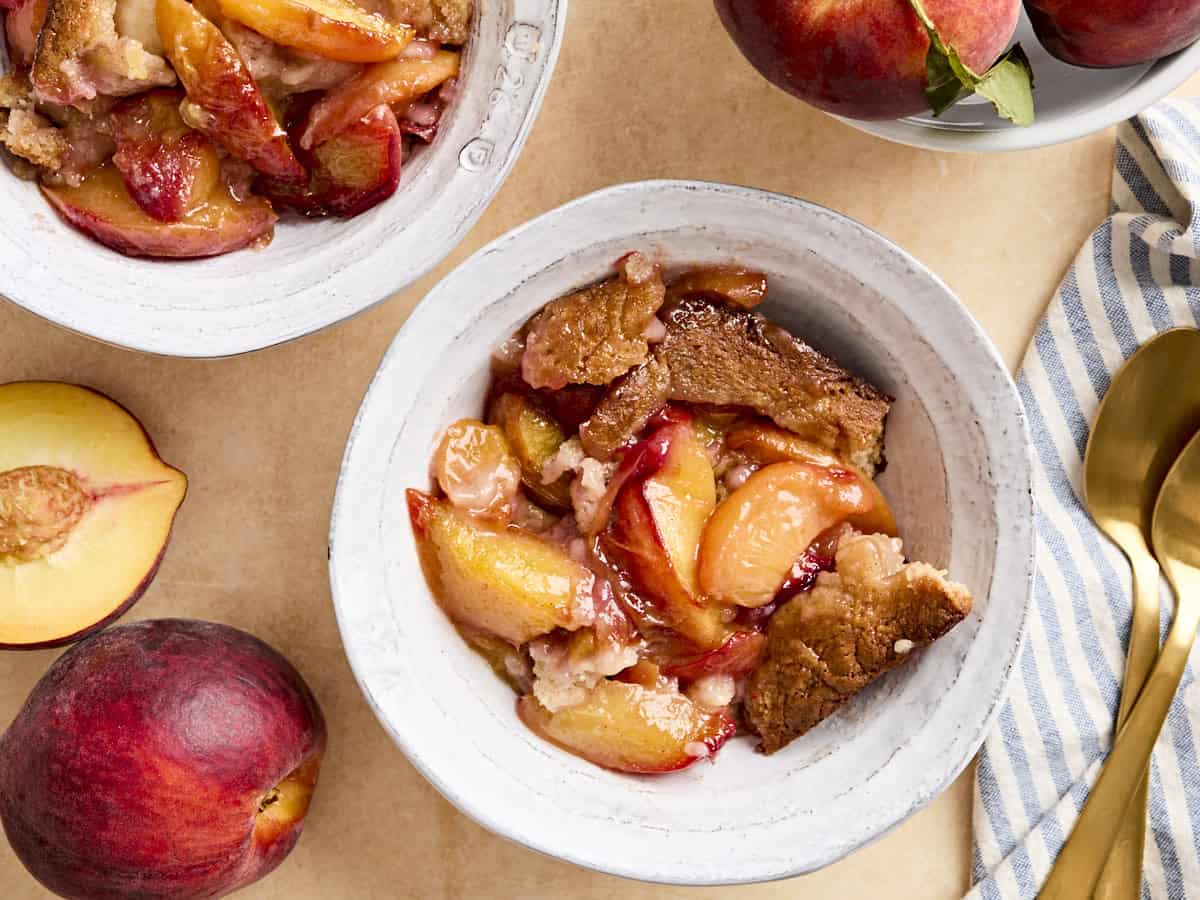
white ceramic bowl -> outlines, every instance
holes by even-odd
[[[1034,126],[1019,128],[997,117],[990,103],[971,97],[938,119],[929,114],[895,121],[867,122],[844,119],[848,124],[886,139],[917,147],[947,151],[986,152],[1029,149],[1077,139],[1123,121],[1168,95],[1200,69],[1200,43],[1151,64],[1117,69],[1099,70],[1070,66],[1055,59],[1041,46],[1026,15],[1022,13],[1016,36],[1032,61],[1037,83],[1035,94],[1037,117]]]
[[[432,291],[397,336],[363,403],[346,452],[331,527],[331,583],[344,644],[359,682],[382,723],[420,771],[460,809],[500,835],[574,863],[641,880],[689,884],[749,882],[791,876],[824,866],[885,832],[933,798],[966,766],[985,736],[1017,655],[1030,592],[1033,558],[1028,438],[1017,393],[993,346],[943,283],[898,247],[840,214],[802,201],[739,187],[659,180],[615,187],[577,200],[504,236],[465,262]],[[768,272],[772,291],[765,312],[896,396],[886,439],[890,464],[880,482],[894,505],[911,554],[947,566],[976,593],[976,610],[950,636],[858,697],[817,729],[770,758],[758,755],[747,737],[729,742],[716,762],[667,776],[641,777],[610,773],[562,751],[529,732],[515,716],[513,693],[459,637],[434,601],[422,576],[404,501],[405,488],[429,486],[429,459],[443,428],[456,418],[480,414],[491,351],[546,301],[610,273],[613,261],[632,248],[646,251],[669,264],[735,261]]]
[[[0,163],[0,206],[5,221],[0,233],[0,295],[62,326],[114,344],[158,354],[198,357],[226,356],[260,349],[308,334],[365,310],[420,277],[445,257],[480,216],[510,171],[531,127],[552,73],[565,27],[567,0],[487,0],[480,2],[464,57],[463,89],[449,111],[435,142],[406,159],[400,187],[392,199],[355,219],[281,222],[271,246],[193,262],[128,259],[88,238],[61,221],[32,183],[20,181]],[[0,46],[0,70],[8,65]]]

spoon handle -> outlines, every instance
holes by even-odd
[[[1127,721],[1158,655],[1160,627],[1160,567],[1139,533],[1137,545],[1124,548],[1131,562],[1133,581],[1133,617],[1116,727],[1117,734]],[[1124,818],[1111,854],[1104,867],[1093,900],[1136,900],[1140,897],[1143,874],[1143,860],[1146,829],[1148,776],[1144,773]]]
[[[1078,900],[1092,895],[1119,831],[1125,814],[1148,768],[1153,748],[1168,713],[1185,668],[1200,620],[1200,595],[1184,596],[1182,580],[1174,580],[1178,599],[1177,612],[1166,642],[1126,725],[1121,731],[1079,818],[1039,896],[1043,900]],[[1189,589],[1200,590],[1200,570],[1186,569],[1193,577],[1188,577]]]

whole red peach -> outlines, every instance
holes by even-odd
[[[858,119],[893,119],[922,112],[930,107],[925,96],[928,35],[907,0],[714,0],[722,22],[746,58],[772,83],[813,105],[835,114]],[[1002,54],[1013,37],[1020,13],[1020,0],[924,0],[924,7],[943,38],[972,70],[983,73]]]
[[[1056,0],[1026,0],[1026,8],[1041,43],[1054,56],[1073,65],[1102,68],[1128,66],[1157,59],[1182,49],[1200,38],[1200,0]]]
[[[186,900],[221,897],[268,874],[287,856],[299,838],[327,739],[319,705],[297,671],[275,650],[244,632],[220,624],[167,619],[116,627],[92,636],[65,653],[43,677],[0,742],[0,820],[17,857],[42,884],[62,897],[95,900],[126,898]]]

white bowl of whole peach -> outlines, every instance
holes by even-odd
[[[728,185],[664,181],[622,185],[579,199],[512,232],[472,257],[435,288],[398,335],[365,399],[346,452],[331,528],[331,581],[342,636],[356,676],[384,726],[423,774],[464,812],[502,836],[580,865],[643,880],[688,884],[739,883],[786,877],[819,868],[877,837],[928,802],[968,765],[996,713],[1021,641],[1033,566],[1028,438],[1016,390],[995,349],[942,282],[901,250],[852,220],[799,200]]]
[[[213,357],[252,351],[301,336],[356,314],[410,283],[444,258],[484,210],[520,153],[553,70],[565,24],[566,0],[508,0],[500,3],[430,0],[118,0],[115,6],[90,0],[0,0],[0,202],[5,219],[0,240],[0,295],[60,325],[114,344],[169,355]]]

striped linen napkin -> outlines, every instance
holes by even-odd
[[[1092,524],[1082,504],[1082,462],[1090,426],[1112,375],[1135,349],[1155,333],[1179,325],[1200,325],[1200,100],[1164,101],[1122,126],[1118,133],[1111,213],[1081,250],[1036,331],[1018,380],[1033,435],[1038,569],[1029,629],[1005,704],[981,754],[976,779],[971,899],[1034,898],[1086,800],[1111,745],[1131,617],[1131,574],[1125,558]],[[1142,898],[1200,898],[1200,685],[1194,681],[1194,657],[1153,756]],[[1174,603],[1163,582],[1164,632]]]

